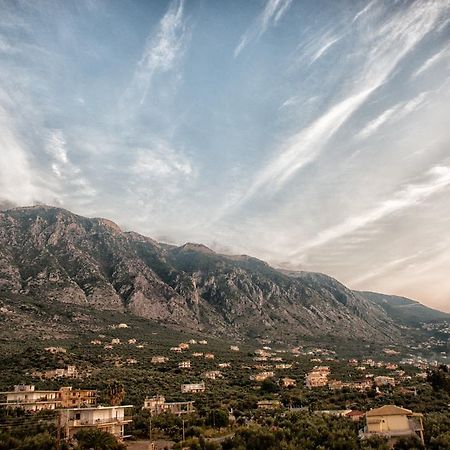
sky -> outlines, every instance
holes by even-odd
[[[335,277],[350,287],[407,296],[450,313],[450,0],[393,1],[323,0],[127,0],[0,0],[0,202],[4,205],[47,204],[64,207],[84,216],[109,218],[121,226],[169,243],[201,242],[222,253],[249,254],[286,269],[320,271]]]

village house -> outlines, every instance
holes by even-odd
[[[181,392],[184,393],[195,393],[204,392],[206,387],[204,382],[199,382],[201,383],[182,384],[181,387]]]
[[[128,340],[128,344],[136,344],[137,342],[138,341],[134,338]]]
[[[231,367],[231,363],[227,362],[223,362],[225,363],[218,363],[218,367],[221,368],[227,368]]]
[[[383,351],[386,355],[393,356],[399,355],[399,352],[395,350],[391,349],[387,348],[389,349],[384,349]]]
[[[151,363],[156,364],[161,364],[166,363],[169,359],[168,357],[162,356],[153,356],[151,359]]]
[[[368,390],[372,388],[372,384],[371,380],[367,380],[352,382],[347,382],[345,383],[339,380],[330,380],[328,383],[328,387],[333,390],[341,390],[344,388],[346,388],[359,391],[363,391]]]
[[[254,367],[255,369],[260,370],[267,370],[272,368],[273,367],[269,364],[256,364]]]
[[[194,405],[193,407],[194,401],[178,402],[166,402],[164,396],[158,396],[151,398],[145,398],[143,409],[148,409],[151,415],[157,415],[167,412],[176,415],[180,415],[187,414],[195,412]]]
[[[101,345],[102,343],[102,341],[97,339],[93,340],[92,340],[89,342],[93,345]]]
[[[375,381],[376,386],[380,387],[381,386],[395,386],[395,380],[393,377],[385,376],[378,376],[374,378],[374,383]]]
[[[330,373],[330,370],[328,366],[315,366],[307,375],[305,381],[306,387],[311,388],[323,387],[328,385],[328,377]]]
[[[215,380],[218,378],[223,378],[222,374],[220,371],[216,370],[214,371],[210,371],[204,372],[202,376],[207,379]]]
[[[191,354],[193,355],[191,356],[196,357],[201,357],[203,356],[203,352],[195,352]]]
[[[198,341],[198,344],[203,345],[207,345],[208,343],[208,341],[206,340],[202,340]]]
[[[45,351],[49,352],[53,354],[62,353],[67,353],[67,350],[65,348],[61,347],[49,347],[45,348]]]
[[[294,379],[285,377],[286,378],[281,379],[281,384],[283,388],[295,387],[296,386],[296,382]]]
[[[189,348],[189,344],[187,343],[181,343],[177,346],[182,350],[188,350]]]
[[[365,413],[361,411],[357,410],[352,410],[349,412],[344,416],[355,422],[358,422],[365,417]]]
[[[367,438],[374,435],[377,435],[388,438],[392,445],[397,438],[407,436],[416,436],[424,443],[423,434],[422,414],[418,413],[414,413],[410,410],[393,405],[386,405],[379,408],[373,409],[366,413],[366,423],[364,428],[360,433],[361,438]]]
[[[288,369],[292,368],[292,364],[277,364],[276,366],[275,364],[275,369],[283,370],[284,369]]]
[[[180,368],[186,369],[190,369],[191,367],[191,362],[189,361],[183,361],[179,363],[178,366]]]
[[[71,387],[62,387],[59,389],[61,404],[61,408],[80,407],[94,406],[97,402],[97,390],[81,389],[74,389]]]
[[[261,382],[269,378],[274,377],[274,372],[272,371],[264,371],[266,372],[261,372],[257,374],[253,375],[250,376],[250,380],[254,381]]]
[[[347,387],[349,383],[344,383],[343,381],[339,380],[330,380],[328,383],[328,385],[329,389],[334,390],[341,390],[345,387]]]
[[[42,377],[47,379],[60,378],[77,378],[78,376],[78,372],[76,366],[72,365],[69,365],[65,368],[60,368],[52,370],[49,370],[42,373]]]
[[[189,344],[193,345],[197,344],[197,341],[194,339],[190,339],[189,342]]]
[[[398,369],[398,365],[394,363],[387,363],[385,366],[386,369],[391,370],[396,370]]]
[[[111,345],[116,345],[121,343],[120,339],[118,338],[113,338],[111,341]]]
[[[13,391],[5,392],[1,392],[0,395],[6,396],[6,402],[0,403],[0,406],[5,406],[9,408],[21,408],[29,412],[61,408],[67,408],[75,406],[88,406],[96,404],[97,394],[95,390],[77,389],[72,389],[72,387],[62,387],[58,390],[35,390],[35,386],[31,385],[15,385]]]
[[[170,351],[177,353],[181,353],[182,351],[183,350],[179,347],[172,347],[171,346]]]
[[[50,409],[55,409],[61,406],[61,401],[59,395],[59,391],[47,390],[36,391],[34,385],[15,385],[13,391],[1,392],[0,395],[6,396],[6,402],[2,402],[0,405],[10,408],[21,408],[28,412],[45,410]]]
[[[204,358],[207,359],[214,359],[215,357],[216,356],[212,353],[205,353]]]
[[[278,400],[262,400],[257,402],[257,408],[260,409],[270,410],[277,409],[281,408],[282,405],[280,401]]]
[[[65,435],[71,439],[79,430],[84,429],[98,428],[111,434],[120,439],[126,437],[124,433],[124,426],[132,421],[131,415],[126,415],[129,409],[133,407],[132,405],[127,405],[123,406],[104,406],[81,408],[72,408],[65,410],[61,416],[61,423],[65,430]]]
[[[240,348],[239,347],[235,345],[231,345],[230,348],[231,351],[239,352],[240,350]]]

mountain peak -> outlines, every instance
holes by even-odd
[[[193,243],[189,242],[179,247],[180,251],[191,251],[208,254],[215,254],[215,252],[211,249],[203,244]]]

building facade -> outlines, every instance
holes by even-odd
[[[82,429],[97,428],[110,433],[120,440],[125,437],[125,425],[133,421],[129,412],[132,405],[125,406],[104,406],[81,408],[71,408],[64,410],[61,416],[61,425],[65,428],[66,437],[73,438],[78,431]]]

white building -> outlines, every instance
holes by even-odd
[[[2,403],[1,406],[14,407],[18,407],[22,408],[26,411],[37,411],[49,409],[55,409],[60,406],[61,402],[58,391],[51,390],[45,391],[36,391],[34,385],[14,385],[14,391],[2,392],[2,395],[6,396],[6,403]]]
[[[194,401],[178,402],[166,402],[165,397],[163,396],[158,396],[154,397],[145,399],[143,409],[148,409],[151,415],[158,415],[162,413],[169,413],[177,415],[189,414],[195,412],[194,405],[193,407]]]
[[[168,357],[162,356],[154,356],[151,358],[151,362],[154,364],[161,364],[166,363],[169,359]]]
[[[189,361],[183,361],[178,364],[179,369],[180,368],[184,368],[189,369],[191,368],[191,362]]]
[[[204,392],[205,390],[205,385],[204,381],[199,383],[187,384],[182,384],[181,387],[181,392],[184,393],[195,393]]]
[[[218,378],[223,378],[222,374],[220,371],[216,370],[212,371],[208,371],[203,373],[203,377],[208,379],[215,380]]]
[[[111,406],[103,407],[103,406],[84,408],[75,408],[64,410],[61,416],[61,423],[66,431],[66,436],[72,438],[80,429],[93,428],[95,427],[112,434],[119,439],[125,438],[124,429],[125,424],[132,422],[131,416],[126,414],[132,405],[125,406]]]

